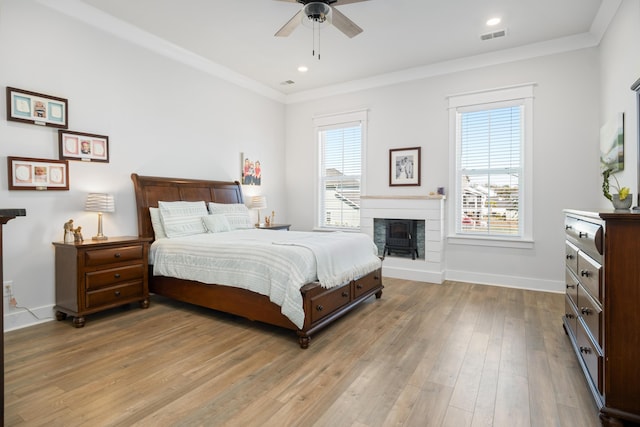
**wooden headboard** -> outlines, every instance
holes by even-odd
[[[200,201],[222,203],[244,203],[241,186],[238,181],[215,181],[159,177],[143,176],[133,173],[131,176],[134,186],[137,207],[138,233],[140,237],[154,238],[154,234],[148,207],[158,207],[158,201]]]

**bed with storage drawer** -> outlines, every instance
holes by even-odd
[[[381,263],[371,239],[359,233],[310,233],[286,231],[262,230],[246,226],[244,202],[241,185],[236,182],[141,176],[135,173],[131,175],[135,192],[139,236],[152,239],[149,260],[149,291],[154,294],[296,331],[301,349],[309,346],[311,336],[354,309],[371,297],[382,298]],[[180,223],[182,216],[174,224],[172,215],[185,205],[202,210],[201,203],[208,207],[202,221],[205,232],[182,232],[191,226],[200,227],[199,223]],[[195,260],[196,269],[187,268],[185,259]],[[267,292],[258,286],[263,276],[267,281]],[[355,253],[355,246],[361,254],[352,259],[345,252]],[[284,276],[292,283],[282,284],[276,278]],[[371,246],[371,254],[364,253],[369,242]],[[159,233],[160,223],[167,227]]]

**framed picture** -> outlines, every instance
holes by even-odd
[[[413,148],[389,149],[389,186],[420,186],[421,172],[421,147],[411,147]]]
[[[68,162],[65,160],[55,160],[15,157],[7,157],[8,163],[8,180],[9,190],[69,190],[69,177]]]
[[[101,162],[109,162],[109,146],[108,136],[64,130],[58,130],[59,150],[59,159]]]
[[[241,156],[242,160],[241,167],[241,184],[246,185],[261,185],[261,180],[262,166],[260,160],[259,160],[247,155],[246,153],[242,153]]]
[[[600,128],[600,158],[601,166],[603,171],[608,169],[613,172],[622,171],[624,168],[624,113],[618,113]]]
[[[6,87],[7,111],[7,120],[67,129],[68,125],[68,103],[66,99],[37,93],[10,87]]]

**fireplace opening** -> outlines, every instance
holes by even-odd
[[[410,254],[414,261],[419,255],[417,241],[418,241],[417,226],[417,220],[405,220],[387,219],[385,229],[385,243],[383,253],[383,255],[390,255],[394,253]]]

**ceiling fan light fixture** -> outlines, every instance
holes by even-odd
[[[303,12],[308,20],[317,22],[318,23],[324,23],[329,17],[331,10],[330,6],[328,4],[321,2],[311,2],[304,5]]]

